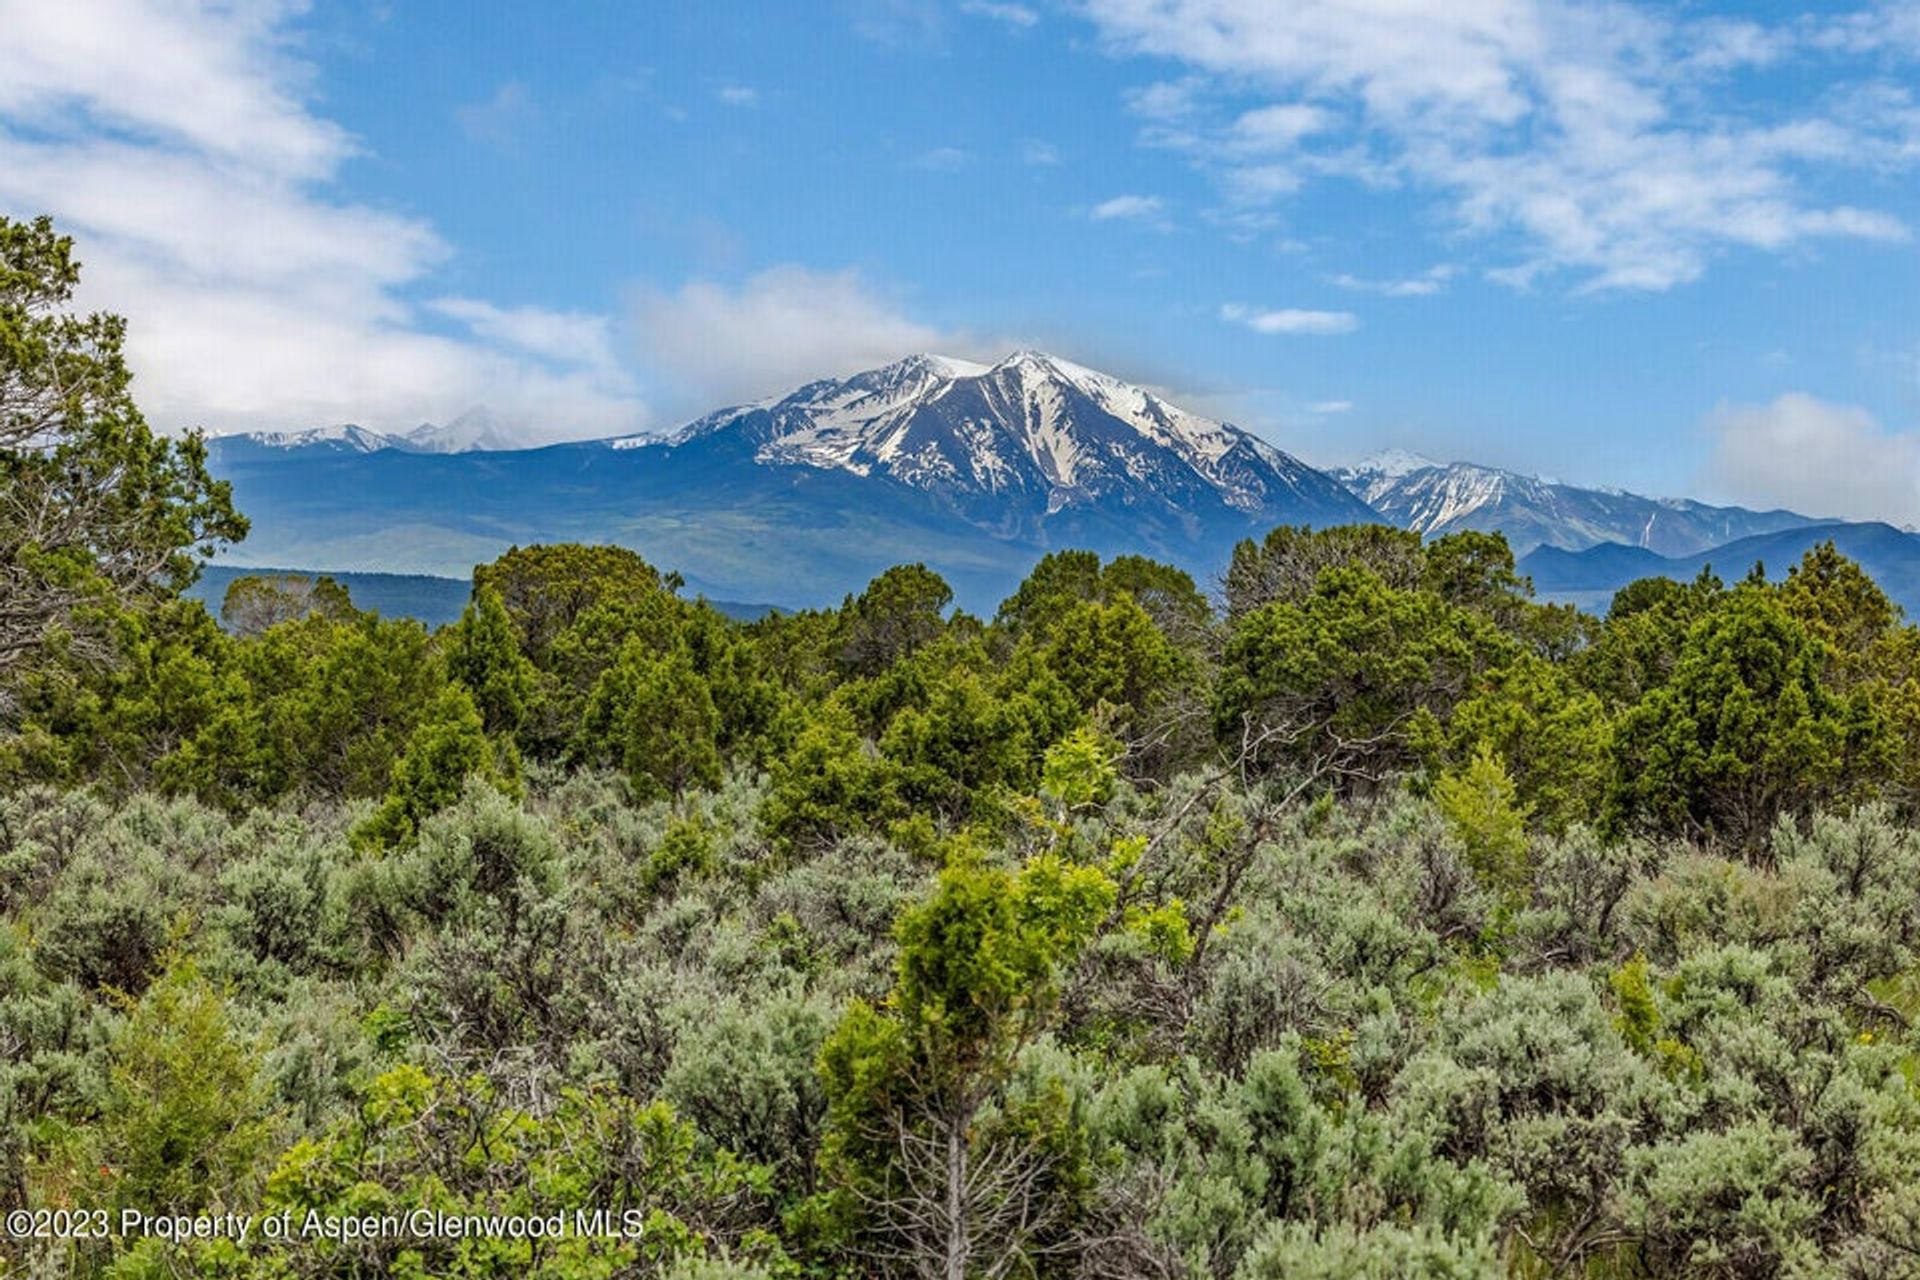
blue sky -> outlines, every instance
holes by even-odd
[[[1920,2],[1782,5],[1590,3],[1586,0],[828,0],[805,4],[182,3],[0,1],[0,212],[52,212],[82,240],[90,301],[128,313],[144,403],[168,427],[407,426],[480,406],[558,437],[673,425],[703,410],[926,348],[987,358],[1035,344],[1154,387],[1326,465],[1394,445],[1597,483],[1911,522],[1920,510]]]

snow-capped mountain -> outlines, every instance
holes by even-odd
[[[223,442],[244,441],[267,450],[311,450],[340,453],[364,453],[389,448],[406,447],[402,437],[374,431],[356,424],[341,424],[295,431],[255,432],[237,436],[220,437]]]
[[[1575,551],[1607,542],[1641,547],[1664,556],[1686,556],[1742,538],[1819,523],[1798,513],[1713,506],[1688,499],[1654,499],[1614,489],[1585,488],[1471,463],[1440,464],[1396,451],[1332,473],[1354,493],[1391,522],[1432,536],[1467,529],[1502,532],[1519,556],[1543,545]]]
[[[1335,469],[1332,473],[1352,488],[1355,481],[1374,482],[1397,479],[1410,473],[1446,465],[1422,454],[1398,448],[1392,448],[1374,454],[1355,467]]]
[[[815,468],[891,480],[995,526],[1042,521],[1062,512],[1149,510],[1200,523],[1219,512],[1257,520],[1297,519],[1316,523],[1374,519],[1372,512],[1326,475],[1236,427],[1187,412],[1132,384],[1045,353],[1023,349],[992,365],[921,354],[852,377],[812,382],[783,397],[711,413],[668,437],[664,447],[683,450],[730,444],[750,448],[753,461],[765,466]],[[658,439],[633,437],[613,442],[617,448],[656,444]]]
[[[666,436],[637,436],[525,449],[426,453],[414,433],[367,452],[271,447],[235,438],[213,442],[212,463],[254,525],[241,551],[249,563],[459,576],[517,543],[616,542],[634,548],[712,597],[805,607],[838,598],[893,564],[921,560],[947,577],[965,608],[990,611],[1050,549],[1143,554],[1182,566],[1207,583],[1224,570],[1234,544],[1283,523],[1321,525],[1377,520],[1373,512],[1333,479],[1238,428],[1183,411],[1155,394],[1069,362],[1028,350],[989,365],[922,355],[849,377],[817,381],[770,400],[713,413]]]
[[[387,450],[422,453],[457,453],[535,448],[544,442],[523,425],[501,423],[484,407],[473,408],[444,424],[423,423],[403,433],[379,432],[353,423],[291,431],[258,431],[218,437],[212,442],[217,454],[229,456],[292,456],[296,454],[365,453]]]
[[[444,453],[517,450],[535,448],[551,441],[541,438],[524,424],[502,422],[486,406],[476,406],[443,424],[423,423],[404,434],[404,447],[423,452]]]

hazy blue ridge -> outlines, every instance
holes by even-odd
[[[1613,592],[1637,579],[1654,575],[1689,581],[1707,567],[1729,584],[1745,576],[1756,563],[1763,564],[1770,580],[1780,581],[1810,548],[1831,540],[1841,553],[1858,562],[1910,617],[1920,617],[1920,535],[1880,522],[1829,522],[1747,537],[1690,556],[1664,557],[1637,547],[1607,544],[1574,551],[1542,546],[1520,559],[1519,569],[1533,580],[1538,595],[1603,612]]]

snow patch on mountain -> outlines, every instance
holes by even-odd
[[[424,422],[403,433],[379,432],[351,423],[289,431],[260,431],[239,434],[233,438],[267,449],[370,453],[390,449],[406,452],[451,454],[480,451],[518,450],[538,447],[547,442],[525,424],[503,422],[484,406],[477,406],[442,424]]]
[[[1334,474],[1344,479],[1372,479],[1387,480],[1396,479],[1416,471],[1446,465],[1427,456],[1401,448],[1390,448],[1371,455],[1354,466],[1338,469]]]
[[[1533,478],[1474,464],[1458,463],[1443,467],[1432,467],[1408,472],[1392,481],[1407,526],[1427,533],[1449,527],[1475,512],[1492,506],[1512,496],[1550,509],[1555,502],[1548,486]]]
[[[404,447],[404,438],[371,430],[356,424],[339,424],[302,430],[246,433],[243,438],[266,448],[293,449],[324,448],[339,452],[369,453],[389,448]]]
[[[539,447],[545,441],[523,424],[503,422],[486,406],[475,406],[444,424],[423,423],[407,432],[404,437],[407,446],[419,452],[450,453],[515,450]]]
[[[1543,544],[1574,551],[1606,542],[1637,546],[1668,555],[1685,555],[1738,538],[1812,523],[1805,517],[1786,511],[1761,512],[1715,507],[1688,499],[1649,498],[1618,489],[1574,486],[1555,480],[1467,462],[1409,464],[1423,459],[1397,451],[1333,473],[1356,495],[1394,523],[1432,537],[1468,529],[1503,533],[1519,556]]]

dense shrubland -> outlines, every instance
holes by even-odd
[[[363,1216],[633,1211],[637,1237],[0,1242],[0,1268],[129,1276],[1000,1276],[1773,1278],[1920,1276],[1920,838],[1920,635],[1831,547],[1812,552],[1782,584],[1642,581],[1621,592],[1604,620],[1534,603],[1500,538],[1282,529],[1239,548],[1214,600],[1180,571],[1139,558],[1052,554],[988,620],[953,612],[947,584],[920,565],[892,569],[840,607],[734,623],[627,550],[568,546],[520,548],[478,569],[466,617],[440,632],[360,612],[335,584],[284,576],[236,582],[219,621],[176,593],[197,545],[241,531],[196,447],[155,442],[126,397],[117,323],[61,319],[71,257],[47,225],[0,224],[0,1075],[0,1208]]]
[[[1184,574],[1143,560],[1051,555],[989,621],[950,612],[946,584],[917,565],[890,571],[838,609],[730,622],[628,551],[527,547],[481,569],[466,618],[441,633],[360,613],[325,583],[243,580],[224,628],[172,597],[99,619],[113,662],[34,664],[14,679],[0,815],[0,1200],[11,1206],[322,1212],[643,1210],[641,1239],[65,1245],[68,1263],[118,1274],[449,1274],[1867,1277],[1920,1272],[1920,1095],[1914,1087],[1920,844],[1908,827],[1920,744],[1916,638],[1854,566],[1823,549],[1781,583],[1636,583],[1603,621],[1532,603],[1499,539],[1277,530],[1238,551],[1217,611]]]

